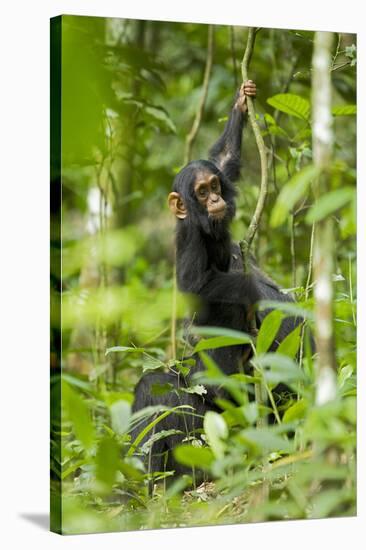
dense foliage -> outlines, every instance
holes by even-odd
[[[314,176],[312,157],[311,82],[312,32],[262,29],[258,33],[249,74],[258,86],[256,105],[258,120],[268,151],[270,192],[253,249],[260,266],[282,286],[296,295],[298,304],[275,310],[263,324],[254,345],[253,375],[223,376],[203,350],[246,341],[247,335],[222,330],[203,333],[197,348],[208,369],[189,391],[203,393],[207,384],[221,384],[229,391],[232,401],[220,401],[221,413],[207,412],[201,439],[190,438],[175,450],[177,461],[192,467],[192,475],[169,480],[171,472],[156,473],[154,496],[148,497],[148,481],[152,474],[146,471],[128,432],[141,421],[141,413],[131,414],[134,387],[142,373],[157,369],[186,372],[191,362],[181,359],[192,351],[183,339],[182,322],[191,306],[177,291],[174,279],[174,222],[165,202],[175,174],[183,164],[185,143],[201,100],[207,52],[208,26],[202,25],[63,16],[62,25],[62,281],[59,276],[57,234],[51,244],[52,271],[51,368],[52,427],[51,488],[55,524],[62,517],[62,531],[67,533],[232,523],[277,519],[314,518],[355,515],[356,390],[355,233],[356,45],[353,35],[334,35],[333,83],[334,155],[329,193],[314,200],[311,184]],[[301,312],[311,328],[313,324],[312,236],[314,223],[331,215],[335,222],[334,321],[337,368],[337,397],[324,405],[315,402],[316,364],[301,326],[288,336],[275,354],[267,353],[283,316]],[[220,132],[241,79],[240,67],[248,30],[217,25],[214,29],[214,52],[207,97],[193,150],[193,158],[203,158]],[[259,160],[250,128],[244,134],[243,176],[238,185],[238,211],[231,231],[237,240],[242,239],[254,210],[258,192]],[[144,410],[152,422],[140,437],[152,433],[143,450],[147,455],[153,439],[167,434],[152,430],[165,414],[192,414],[192,410]],[[278,382],[285,382],[297,395],[275,407],[271,392]],[[248,399],[254,383],[264,386],[269,406]],[[208,481],[195,483],[195,467],[204,468]],[[277,421],[270,425],[265,421],[270,409]],[[61,366],[55,352],[62,339]],[[62,288],[62,323],[57,306]]]

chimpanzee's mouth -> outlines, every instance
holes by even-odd
[[[225,216],[226,210],[226,206],[218,208],[215,209],[213,208],[212,207],[209,211],[209,217],[214,219],[216,220],[220,220],[224,218]]]

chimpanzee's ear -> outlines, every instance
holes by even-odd
[[[180,219],[185,219],[187,216],[187,211],[179,193],[175,192],[171,192],[168,197],[168,204],[170,209],[175,216]]]

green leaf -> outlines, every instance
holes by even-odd
[[[244,397],[239,387],[237,382],[233,379],[234,377],[225,376],[212,357],[203,351],[199,353],[200,356],[207,370],[203,373],[207,376],[207,380],[205,380],[205,377],[199,376],[199,373],[196,373],[195,377],[197,377],[201,382],[206,383],[212,383],[212,381],[218,381],[230,394],[236,402],[240,404],[244,404]]]
[[[345,55],[348,57],[353,59],[356,55],[357,51],[356,45],[354,44],[350,45],[352,46],[346,46],[345,51]]]
[[[299,419],[304,418],[306,412],[308,408],[308,402],[304,399],[300,399],[302,400],[297,401],[291,406],[287,409],[283,417],[283,422],[287,423],[292,422]]]
[[[270,428],[249,428],[240,432],[240,439],[247,445],[249,449],[256,453],[266,454],[277,451],[291,452],[293,449],[293,443],[286,440],[281,436],[276,433]]]
[[[146,358],[145,357],[143,364],[143,373],[156,370],[161,368],[165,366],[163,362],[160,360],[150,356]]]
[[[277,125],[272,125],[270,126],[269,126],[268,130],[271,135],[282,137],[286,139],[289,139],[289,137],[285,130],[279,126]]]
[[[106,437],[100,441],[96,456],[96,479],[104,485],[99,489],[104,493],[110,493],[112,486],[116,479],[116,474],[120,463],[119,454],[119,447],[116,441],[110,437]]]
[[[350,365],[346,365],[340,369],[338,376],[338,384],[339,388],[342,388],[347,380],[353,375],[353,367]]]
[[[180,388],[181,391],[191,394],[196,394],[201,396],[207,394],[207,390],[206,389],[203,385],[198,384],[193,386],[185,388],[183,387]]]
[[[187,475],[183,475],[183,476],[177,478],[174,482],[170,484],[165,493],[165,498],[169,501],[175,496],[183,492],[183,490],[187,487],[192,485],[192,477]]]
[[[255,424],[258,418],[259,414],[258,404],[255,402],[249,402],[243,407],[243,411],[245,418],[249,424]]]
[[[154,396],[159,396],[164,395],[169,392],[172,391],[175,387],[173,384],[169,383],[153,383],[151,386],[151,394]]]
[[[282,311],[288,318],[288,316],[303,317],[301,318],[312,320],[314,316],[313,315],[312,311],[304,308],[301,303],[287,301],[261,300],[258,305],[259,310],[274,309],[278,309]]]
[[[341,490],[337,489],[327,489],[316,495],[312,499],[312,503],[311,518],[323,518],[330,517],[333,513],[337,516],[341,515],[342,505],[354,501],[355,496],[350,489],[345,489]]]
[[[162,122],[164,128],[172,133],[176,134],[176,128],[174,123],[166,111],[166,110],[161,107],[155,106],[149,106],[151,105],[145,107],[145,112],[156,122],[161,124]]]
[[[107,349],[104,355],[108,355],[110,353],[122,352],[127,353],[134,353],[132,352],[142,353],[146,351],[145,348],[132,347],[120,346],[115,346]]]
[[[156,442],[171,436],[174,435],[180,435],[185,433],[180,430],[176,429],[172,429],[168,430],[161,430],[151,436],[141,447],[141,452],[145,454],[147,454],[150,450],[153,444]]]
[[[165,418],[171,414],[175,413],[182,410],[188,411],[193,409],[193,407],[186,405],[180,405],[165,411],[156,418],[155,418],[145,427],[141,431],[138,435],[135,440],[131,445],[131,446],[127,453],[127,457],[132,456],[136,448],[148,433],[160,422]]]
[[[277,353],[293,358],[295,357],[298,351],[301,339],[300,340],[301,329],[301,325],[298,325],[295,329],[288,334],[280,344],[277,350]]]
[[[252,339],[250,335],[244,332],[238,331],[233,329],[229,329],[221,327],[207,326],[194,326],[191,330],[192,334],[196,334],[201,336],[214,337],[219,336],[233,338],[242,340],[245,343],[251,343]]]
[[[272,115],[268,114],[270,113],[265,113],[264,116],[264,118],[268,125],[276,125],[276,122]]]
[[[202,360],[206,368],[206,373],[209,378],[220,378],[224,376],[223,373],[219,367],[211,356],[204,352],[200,352],[200,357]]]
[[[184,444],[175,448],[173,452],[175,459],[180,463],[186,466],[191,467],[197,467],[204,470],[209,470],[211,465],[214,460],[214,456],[212,452],[209,448],[205,447],[196,447],[188,444]]]
[[[334,106],[332,109],[332,114],[335,116],[347,116],[356,115],[357,113],[357,106],[353,104],[352,105],[348,105]]]
[[[120,435],[124,434],[128,429],[131,416],[131,407],[130,403],[124,400],[118,400],[112,404],[109,408],[111,416],[112,430],[113,428],[114,432]]]
[[[258,354],[266,352],[270,347],[273,342],[278,331],[281,325],[282,320],[284,316],[281,311],[275,310],[269,313],[264,319],[258,332],[256,348]]]
[[[138,461],[137,457],[130,457],[119,463],[119,469],[124,476],[128,479],[137,480],[143,480],[143,464]],[[139,470],[142,468],[142,471]]]
[[[267,99],[267,103],[276,109],[289,115],[297,117],[303,120],[308,120],[310,115],[310,102],[306,99],[298,95],[287,93],[283,94],[278,94]]]
[[[204,428],[207,439],[213,451],[214,455],[218,458],[222,458],[224,454],[225,449],[225,445],[222,440],[228,438],[228,428],[224,419],[221,415],[217,413],[212,411],[208,411],[205,415],[204,420]]]
[[[298,171],[281,190],[273,209],[270,221],[271,227],[277,227],[286,221],[287,217],[297,202],[305,196],[312,182],[319,175],[319,169],[312,164],[311,164]]]
[[[92,385],[91,383],[84,380],[78,378],[70,374],[66,373],[62,373],[62,380],[66,381],[67,382],[71,385],[86,391],[88,392],[92,392]]]
[[[208,339],[203,339],[197,343],[193,351],[195,353],[200,351],[220,348],[235,345],[240,345],[252,342],[251,341],[250,337],[241,337],[221,336]]]
[[[266,381],[271,384],[277,384],[281,382],[291,384],[291,383],[304,380],[305,377],[303,372],[295,361],[285,355],[281,355],[277,352],[275,353],[269,353],[258,356],[252,360],[253,364],[261,371]]]
[[[306,223],[310,224],[321,220],[343,207],[355,197],[355,188],[348,186],[347,187],[333,191],[327,193],[321,197],[319,199],[311,208],[308,212],[305,219]]]
[[[88,406],[85,400],[67,383],[63,380],[62,387],[62,401],[65,412],[68,418],[72,423],[75,435],[85,449],[90,450],[95,440],[95,432]]]

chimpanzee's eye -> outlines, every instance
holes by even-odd
[[[201,197],[205,197],[207,193],[207,189],[204,187],[200,187],[199,190],[199,194]]]

